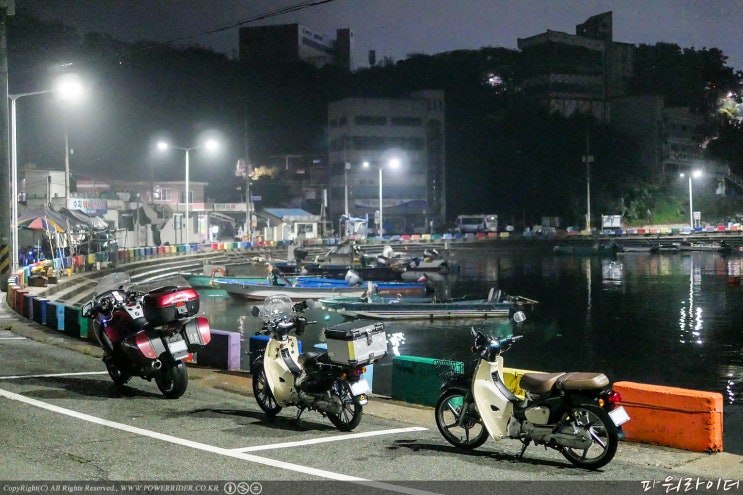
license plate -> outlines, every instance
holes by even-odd
[[[369,393],[371,390],[366,379],[362,379],[357,382],[350,385],[351,392],[353,396],[358,396],[364,394]]]
[[[172,341],[168,342],[168,348],[174,359],[180,359],[188,354],[187,343],[183,340],[178,340],[176,341]]]
[[[628,414],[623,406],[619,406],[609,412],[610,417],[616,426],[620,426],[630,420],[630,418]]]

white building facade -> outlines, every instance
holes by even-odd
[[[445,185],[445,103],[444,92],[440,90],[425,90],[413,94],[406,98],[347,98],[330,104],[328,110],[328,147],[329,181],[328,212],[334,223],[344,214],[356,217],[369,216],[370,226],[378,229],[380,198],[379,169],[382,168],[382,215],[385,233],[425,233],[437,226],[444,225],[446,216]],[[393,169],[390,165],[391,160],[399,161],[399,167]]]

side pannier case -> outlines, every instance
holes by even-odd
[[[344,323],[325,329],[325,335],[329,358],[333,362],[339,364],[362,365],[370,363],[384,356],[387,350],[387,344],[385,331],[383,323],[364,319]]]
[[[160,326],[172,321],[193,316],[197,314],[199,309],[199,297],[196,291],[190,287],[166,286],[151,291],[144,296],[143,301],[143,307],[144,315],[148,322],[154,326]]]

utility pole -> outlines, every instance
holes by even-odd
[[[11,178],[9,144],[8,82],[7,31],[7,16],[14,14],[14,0],[0,0],[0,97],[4,103],[0,111],[0,176],[4,179],[0,188],[0,290],[7,291],[7,280],[10,274],[11,255],[17,258],[18,253],[11,253],[9,247],[11,236],[11,229],[16,229],[13,235],[17,235],[17,227],[11,213],[11,201],[17,201],[18,198],[10,198]]]

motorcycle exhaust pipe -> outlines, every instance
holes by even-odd
[[[152,361],[151,365],[154,370],[160,370],[162,367],[162,362],[158,359],[156,359]]]

